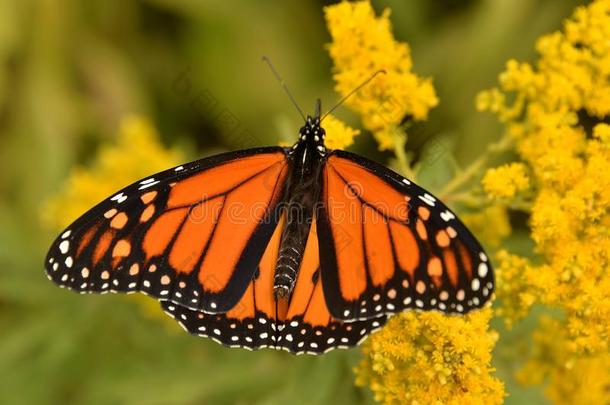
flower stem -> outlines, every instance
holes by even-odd
[[[506,150],[510,147],[512,140],[509,136],[505,135],[500,140],[489,145],[486,150],[482,155],[445,185],[444,189],[439,194],[440,198],[446,201],[451,200],[452,194],[461,187],[474,179],[488,163],[491,158],[500,153]]]
[[[415,181],[416,174],[415,173],[410,166],[408,158],[405,151],[405,148],[407,140],[407,136],[406,132],[403,132],[396,128],[393,135],[393,149],[398,163],[398,167],[402,175],[406,177],[411,180]]]

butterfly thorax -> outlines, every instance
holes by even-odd
[[[320,185],[320,173],[326,150],[324,143],[325,131],[320,125],[320,116],[313,118],[308,115],[305,125],[299,130],[300,138],[289,153],[292,162],[289,180],[286,186],[285,195],[289,196],[285,201],[282,211],[284,218],[280,248],[274,278],[274,290],[276,298],[285,298],[289,297],[294,287],[302,260],[314,213],[314,207],[319,195]]]

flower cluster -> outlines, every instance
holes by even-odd
[[[504,393],[502,383],[490,374],[494,371],[489,365],[491,358],[491,351],[498,337],[497,333],[489,330],[488,323],[492,314],[491,309],[486,309],[463,316],[447,316],[436,312],[422,313],[408,312],[396,317],[384,328],[372,337],[370,343],[365,345],[364,352],[366,356],[357,369],[358,377],[356,383],[360,385],[368,384],[374,392],[376,401],[387,403],[431,404],[435,403],[452,404],[497,404],[503,401]]]
[[[324,127],[326,132],[325,145],[330,149],[345,149],[354,143],[354,138],[360,134],[360,130],[354,129],[350,127],[342,121],[331,114],[324,118]]]
[[[497,168],[489,169],[482,180],[484,189],[490,196],[501,199],[514,197],[517,193],[527,189],[529,185],[529,180],[526,171],[525,165],[520,163],[511,163]]]
[[[547,363],[547,367],[527,368],[520,374],[532,376],[544,369],[550,378],[549,396],[561,403],[568,403],[579,393],[595,393],[598,382],[610,380],[608,358],[610,351],[610,174],[610,126],[604,123],[610,115],[610,0],[598,0],[585,7],[581,7],[565,22],[563,30],[540,38],[536,47],[540,57],[534,65],[510,60],[499,78],[499,87],[482,93],[477,100],[478,108],[496,113],[505,124],[521,163],[491,171],[485,176],[484,187],[491,197],[515,198],[515,193],[526,186],[523,175],[529,172],[531,186],[529,227],[535,246],[531,260],[504,252],[497,257],[501,264],[498,273],[498,296],[503,303],[499,311],[510,325],[525,316],[532,305],[537,303],[561,309],[566,317],[551,323],[541,324],[541,328],[554,329],[539,334],[535,364]],[[588,403],[607,403],[610,399],[610,391],[606,389],[604,399]],[[596,373],[595,378],[583,379],[586,373]],[[552,345],[545,340],[558,337]],[[579,378],[575,366],[583,370]],[[589,402],[578,396],[578,402]]]
[[[402,120],[406,117],[411,117],[416,120],[426,119],[429,110],[439,103],[430,79],[421,78],[412,72],[412,62],[408,45],[395,40],[392,33],[389,8],[378,18],[368,1],[357,2],[344,2],[325,8],[326,21],[332,40],[328,48],[334,64],[334,76],[337,92],[344,96],[356,88],[374,73],[383,69],[386,74],[380,75],[364,88],[346,101],[347,105],[360,114],[365,128],[373,133],[377,140],[381,149],[390,149],[394,148],[398,138],[405,137],[404,132],[399,128]]]

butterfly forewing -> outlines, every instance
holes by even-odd
[[[191,308],[211,312],[227,312],[241,298],[278,223],[278,209],[284,190],[289,164],[284,148],[263,148],[215,156],[173,168],[132,184],[96,206],[68,227],[52,245],[46,259],[47,274],[55,283],[81,292],[138,291]]]

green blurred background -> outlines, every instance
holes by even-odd
[[[90,162],[100,144],[112,143],[122,117],[136,112],[153,120],[165,144],[182,146],[192,159],[225,150],[293,140],[301,120],[260,58],[269,55],[306,111],[312,111],[315,98],[320,96],[327,107],[337,99],[331,77],[331,63],[323,46],[329,41],[321,9],[328,2],[150,0],[146,1],[0,0],[0,404],[74,403],[103,404],[286,403],[371,403],[369,391],[354,387],[352,369],[361,355],[358,350],[332,352],[322,357],[294,357],[284,352],[227,350],[210,341],[191,337],[155,316],[146,316],[139,304],[120,296],[80,296],[57,288],[44,277],[43,258],[55,232],[40,225],[40,208],[47,195],[55,194],[73,166]],[[421,183],[434,191],[438,187],[433,168],[451,154],[466,165],[502,130],[493,117],[474,112],[475,93],[494,84],[508,57],[533,61],[535,38],[557,29],[580,1],[572,0],[405,0],[372,2],[377,11],[390,6],[396,36],[412,46],[416,74],[432,77],[441,102],[425,123],[413,126],[408,148],[418,152],[428,139],[436,139],[442,153],[425,171]],[[539,392],[514,387],[511,376],[513,364],[498,352],[496,365],[511,394],[506,403],[540,403]],[[390,156],[379,153],[370,135],[359,136],[353,150],[383,162]],[[337,114],[357,127],[355,116],[344,109]]]

